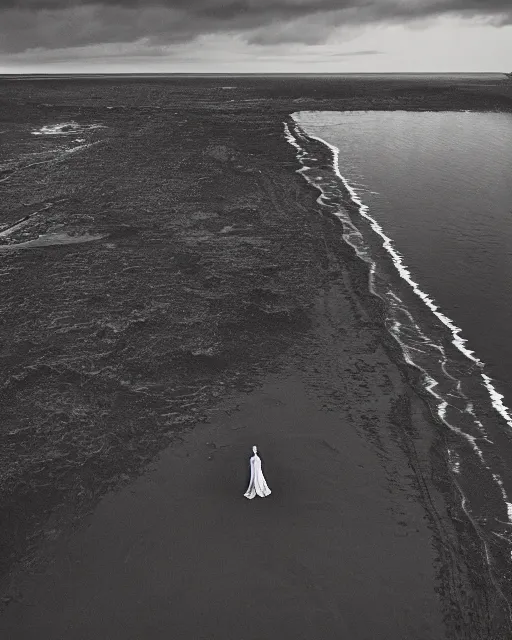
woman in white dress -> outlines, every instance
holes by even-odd
[[[265,497],[271,494],[271,492],[265,480],[262,470],[261,460],[257,453],[257,446],[252,447],[254,454],[250,460],[250,473],[251,471],[249,487],[244,495],[247,499],[252,499],[257,495],[260,497]]]

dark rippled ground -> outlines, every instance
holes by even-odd
[[[67,512],[70,503],[82,513],[103,491],[136,470],[184,426],[205,418],[201,411],[228,387],[246,385],[268,356],[280,353],[307,324],[305,313],[317,275],[312,265],[316,239],[302,235],[300,207],[294,220],[281,209],[283,200],[293,201],[293,177],[286,185],[278,182],[264,156],[251,158],[251,141],[232,137],[227,120],[213,116],[206,121],[188,114],[95,113],[95,117],[68,113],[44,119],[100,121],[106,127],[87,136],[94,144],[63,156],[61,150],[46,164],[23,169],[24,157],[18,157],[16,169],[2,185],[4,225],[31,216],[1,240],[0,248],[2,340],[0,376],[3,413],[0,456],[3,568],[24,543],[25,535],[54,510]],[[19,144],[30,150],[56,142],[30,136],[36,122],[17,123]],[[46,524],[46,536],[57,535],[58,525]],[[75,144],[60,137],[59,146]],[[278,121],[272,135],[281,134]]]
[[[510,90],[499,82],[485,89],[473,81],[454,90],[450,84],[432,83],[419,92],[417,84],[320,80],[177,80],[157,81],[4,81],[0,107],[2,146],[0,161],[0,313],[1,323],[0,400],[4,414],[0,431],[0,467],[1,571],[41,538],[52,539],[88,511],[100,494],[128,479],[181,429],[206,418],[208,408],[232,386],[247,387],[308,330],[308,309],[324,276],[324,247],[305,217],[316,196],[306,202],[293,148],[282,144],[282,117],[300,108],[431,108],[462,108],[477,102],[483,109],[511,108]],[[32,135],[43,126],[74,122],[81,128],[63,135]]]

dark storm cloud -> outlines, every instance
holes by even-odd
[[[488,18],[499,24],[512,24],[512,0],[98,0],[0,0],[0,51],[13,53],[35,48],[50,49],[106,43],[132,42],[145,38],[151,44],[175,43],[190,40],[201,34],[228,32],[245,33],[248,41],[261,44],[282,42],[318,43],[325,39],[335,26],[412,20],[453,13],[461,15]]]
[[[225,17],[232,18],[254,13],[270,16],[300,16],[314,12],[329,11],[347,8],[368,8],[377,15],[386,14],[393,15],[397,17],[414,15],[419,16],[428,16],[450,12],[466,12],[492,15],[501,12],[508,14],[512,13],[511,0],[2,0],[0,6],[1,10],[12,9],[36,11],[64,9],[89,5],[108,7],[118,7],[143,9],[147,7],[155,7],[185,10],[190,13],[214,16],[221,19]]]
[[[14,0],[2,0],[1,5],[2,9],[12,8],[33,10],[58,9],[88,5],[98,5],[114,7],[142,7],[193,8],[209,12],[213,8],[217,7],[220,12],[226,9],[233,13],[240,13],[248,11],[266,12],[275,9],[285,9],[300,14],[314,10],[329,10],[348,7],[388,6],[397,15],[412,13],[424,14],[441,13],[448,11],[477,11],[483,13],[489,13],[499,11],[508,12],[512,10],[510,0],[377,0],[370,1],[360,0],[200,0]]]

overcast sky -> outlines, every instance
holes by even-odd
[[[0,72],[345,72],[461,72],[512,71],[512,0],[0,0]]]

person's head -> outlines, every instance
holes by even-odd
[[[257,446],[253,446],[252,449],[255,455],[257,455]]]

